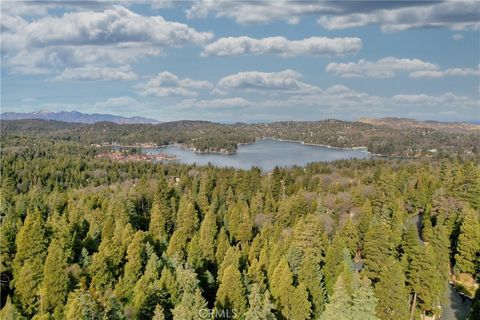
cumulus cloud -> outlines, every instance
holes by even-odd
[[[478,18],[478,13],[480,9],[480,3],[476,1],[457,1],[435,2],[427,3],[419,4],[415,2],[411,2],[407,7],[401,8],[375,9],[370,12],[356,12],[340,15],[323,16],[318,19],[318,23],[323,27],[327,29],[341,29],[365,26],[371,24],[379,24],[383,32],[392,32],[401,31],[414,28],[423,28],[428,27],[439,28],[449,28],[455,30],[474,29],[478,29],[480,25]]]
[[[62,73],[55,77],[54,80],[59,81],[65,80],[84,81],[107,80],[105,81],[116,80],[135,80],[139,77],[135,73],[131,71],[129,66],[125,66],[117,68],[105,67],[85,66],[87,67],[69,68],[65,69]]]
[[[345,78],[358,77],[387,78],[393,77],[398,72],[409,72],[421,70],[424,71],[428,71],[437,70],[439,67],[435,64],[417,59],[400,59],[392,57],[388,57],[375,61],[369,61],[362,59],[357,62],[343,63],[329,63],[326,68],[326,71]]]
[[[443,70],[423,70],[412,72],[409,77],[416,78],[440,78],[452,76],[480,76],[480,68],[475,69],[473,68],[451,68]]]
[[[452,93],[448,92],[436,96],[424,94],[401,94],[393,96],[391,100],[396,103],[400,105],[430,106],[439,108],[447,106],[451,108],[453,107],[460,108],[476,108],[480,107],[480,102],[465,96],[459,96]]]
[[[292,70],[284,70],[279,72],[273,72],[269,73],[256,71],[240,72],[223,78],[219,81],[218,85],[225,88],[234,89],[259,90],[265,92],[271,91],[273,90],[288,93],[306,93],[313,92],[318,89],[318,88],[300,81],[302,75],[296,71]]]
[[[167,21],[162,16],[144,16],[140,15],[120,6],[114,6],[99,12],[91,11],[69,12],[59,16],[48,16],[28,21],[18,17],[8,17],[4,27],[2,21],[2,45],[5,51],[6,62],[16,71],[38,73],[69,67],[79,67],[88,64],[100,66],[115,64],[127,64],[145,56],[161,54],[166,47],[179,47],[189,44],[203,44],[212,39],[213,34],[209,32],[199,32],[185,24]]]
[[[383,31],[399,31],[412,28],[435,27],[443,27],[458,30],[479,27],[478,13],[480,9],[480,4],[475,0],[465,1],[357,1],[291,1],[285,0],[243,1],[197,0],[187,11],[187,18],[206,18],[210,13],[218,17],[226,17],[233,18],[238,23],[244,24],[267,23],[277,20],[282,20],[291,23],[298,23],[304,15],[318,17],[318,23],[326,29],[339,29],[363,26],[371,24],[378,24]]]
[[[360,38],[352,37],[339,38],[313,37],[301,40],[289,40],[281,36],[256,39],[245,36],[239,37],[231,37],[221,38],[212,43],[205,45],[202,55],[206,56],[211,55],[222,56],[275,54],[285,57],[289,57],[301,55],[310,55],[314,56],[327,55],[339,55],[352,54],[358,52],[362,46],[362,41]]]
[[[253,103],[241,97],[235,97],[231,98],[215,99],[205,100],[189,99],[181,101],[177,106],[177,108],[181,108],[188,109],[192,108],[211,109],[219,109],[238,108],[242,108],[249,107],[253,106]]]
[[[166,71],[158,73],[159,74],[145,83],[137,85],[136,88],[139,89],[142,95],[149,95],[162,97],[171,96],[176,96],[193,97],[198,95],[198,90],[209,90],[213,89],[213,85],[210,82],[201,80],[193,80],[189,78],[180,79],[177,75]]]
[[[343,63],[329,63],[326,68],[326,71],[345,78],[361,77],[380,78],[389,78],[394,76],[399,72],[408,72],[411,78],[439,78],[453,76],[476,76],[480,75],[480,68],[451,68],[443,70],[436,64],[417,59],[400,59],[392,57],[388,57],[375,61],[369,61],[362,59],[357,62]]]

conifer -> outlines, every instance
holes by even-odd
[[[245,313],[246,309],[246,298],[245,289],[243,284],[241,275],[236,265],[229,265],[225,270],[223,274],[222,280],[219,288],[217,292],[215,307],[218,310],[229,310],[234,311],[241,316]]]
[[[63,309],[64,304],[67,298],[69,283],[69,279],[66,271],[67,265],[67,257],[58,239],[54,239],[50,244],[44,267],[43,280],[40,290],[40,304],[42,312],[53,312],[55,308]]]
[[[401,263],[393,259],[389,259],[385,264],[380,274],[379,281],[376,285],[374,290],[376,298],[378,299],[377,307],[376,308],[378,317],[383,320],[388,320],[392,319],[405,320],[409,319],[408,304],[409,306],[409,293],[405,284],[405,274],[403,269]]]
[[[459,234],[455,257],[455,265],[459,271],[474,274],[476,271],[476,261],[477,257],[480,252],[480,225],[478,216],[474,210],[470,208],[465,208],[463,211],[463,220],[460,229],[460,234]]]
[[[268,290],[262,293],[260,285],[254,283],[251,288],[251,291],[248,297],[249,307],[245,314],[245,320],[275,320],[276,318],[272,311],[276,308],[270,300],[270,294]]]

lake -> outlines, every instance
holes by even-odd
[[[259,140],[251,144],[239,145],[236,153],[232,155],[216,154],[204,154],[196,153],[191,150],[183,148],[178,145],[173,145],[151,149],[145,149],[144,152],[149,154],[156,153],[163,153],[173,155],[179,157],[178,162],[188,164],[206,165],[210,163],[220,167],[232,167],[244,169],[249,169],[253,166],[258,167],[265,171],[270,171],[276,166],[280,167],[303,166],[311,162],[327,162],[342,159],[350,159],[354,158],[361,159],[370,157],[370,154],[364,150],[354,149],[341,149],[310,145],[295,142],[272,140]]]

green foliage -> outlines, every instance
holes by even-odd
[[[98,304],[95,300],[93,295],[89,292],[83,289],[78,289],[73,292],[69,294],[66,306],[65,307],[65,320],[92,320],[101,319],[101,312],[100,308]]]
[[[324,320],[348,320],[353,319],[353,316],[351,302],[351,298],[346,285],[341,274],[337,279],[333,288],[333,294],[331,295],[321,319]]]
[[[338,277],[334,287],[333,294],[326,306],[325,311],[322,315],[321,319],[326,320],[350,320],[361,319],[378,320],[378,318],[375,311],[377,303],[377,298],[375,298],[369,279],[361,278],[357,275],[353,276],[352,283],[349,284],[345,281],[343,273]],[[352,288],[351,292],[347,289],[350,285]]]
[[[249,307],[245,314],[245,320],[272,320],[276,319],[274,313],[272,312],[275,308],[274,304],[272,303],[269,291],[267,289],[263,294],[259,285],[255,283],[252,286],[251,291],[248,298]]]
[[[394,245],[391,239],[391,230],[389,225],[381,218],[374,218],[368,229],[365,237],[363,254],[365,258],[364,260],[365,268],[365,274],[374,282],[378,281],[380,272],[384,263],[393,255]]]
[[[405,284],[406,280],[404,271],[400,262],[390,259],[384,266],[380,274],[379,282],[376,285],[374,290],[378,303],[376,308],[378,317],[383,320],[388,320],[393,319],[404,320],[409,319],[409,293]]]
[[[177,163],[115,162],[95,155],[104,150],[82,144],[89,134],[76,127],[72,141],[59,140],[60,132],[52,139],[2,136],[1,163],[2,197],[0,205],[1,231],[0,251],[1,319],[198,319],[200,309],[219,311],[218,318],[227,317],[220,311],[236,309],[239,318],[252,319],[407,319],[413,303],[415,313],[440,314],[446,285],[452,269],[477,275],[479,249],[479,214],[476,198],[478,163],[462,159],[435,161],[353,160],[310,164],[301,168],[277,168],[270,175],[257,169],[247,170],[182,165]],[[422,211],[424,219],[421,237],[414,223],[407,220]],[[224,142],[202,139],[208,148]],[[223,129],[205,124],[189,124],[198,128]],[[185,133],[183,142],[192,144],[190,133]],[[281,136],[282,124],[271,133]],[[229,143],[237,133],[228,131]],[[124,129],[106,127],[117,133]],[[153,134],[161,140],[163,132]],[[119,139],[134,139],[132,134]]]
[[[476,271],[476,264],[478,256],[480,253],[480,224],[477,213],[473,209],[467,208],[463,210],[463,220],[461,224],[458,240],[457,251],[455,255],[455,265],[459,271],[474,274]]]
[[[42,312],[52,312],[57,308],[62,310],[65,302],[66,302],[70,279],[67,274],[67,258],[66,253],[60,245],[59,240],[55,239],[50,244],[44,267],[43,278],[43,282],[40,289],[40,304]]]
[[[39,307],[38,291],[42,282],[43,274],[43,266],[47,251],[47,246],[48,242],[43,218],[41,213],[37,208],[32,211],[28,212],[23,225],[19,231],[16,240],[17,253],[13,262],[13,272],[14,278],[15,296],[14,296],[26,314],[31,316],[37,312]]]
[[[244,314],[246,310],[246,296],[245,289],[243,284],[241,275],[238,269],[235,265],[229,265],[225,270],[222,277],[222,281],[220,286],[218,289],[216,298],[215,307],[218,310],[231,310],[230,314],[233,314],[233,310],[238,314]]]
[[[7,297],[6,303],[0,311],[0,318],[4,320],[26,320],[27,318],[23,316],[13,303],[11,301],[10,297]]]

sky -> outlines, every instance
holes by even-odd
[[[296,1],[274,0],[246,1],[205,0],[191,1],[15,1],[1,0],[1,112],[74,111],[148,117],[163,121],[188,119],[227,122],[340,119],[353,120],[363,117],[404,117],[425,120],[458,121],[480,121],[480,1]]]

